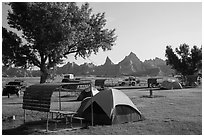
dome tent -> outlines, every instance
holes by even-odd
[[[90,97],[95,95],[99,92],[96,88],[92,87],[91,89],[93,90],[90,90],[90,88],[84,89],[80,94],[77,99],[79,101],[81,101],[87,97]]]
[[[129,97],[119,90],[113,89],[106,89],[102,91],[101,91],[97,94],[91,98],[83,100],[86,102],[83,102],[82,100],[82,104],[78,111],[78,115],[84,118],[88,121],[91,121],[91,115],[92,117],[91,110],[91,105],[93,108],[93,120],[94,124],[106,125],[107,123],[108,125],[115,124],[124,123],[134,121],[138,121],[143,120],[144,117],[142,116],[141,112],[140,112],[129,98]]]
[[[169,80],[164,80],[161,84],[161,89],[182,89],[182,85],[177,81],[173,79],[167,79]]]

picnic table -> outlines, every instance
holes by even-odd
[[[54,84],[48,83],[44,83],[46,84],[39,84],[33,85],[27,88],[24,94],[23,99],[24,118],[24,122],[26,122],[26,110],[31,110],[35,111],[46,112],[47,114],[47,118],[46,131],[48,131],[49,119],[49,115],[51,112],[52,117],[51,121],[53,121],[56,123],[57,123],[61,120],[57,118],[65,118],[66,124],[69,124],[69,122],[72,128],[72,122],[73,118],[76,119],[80,120],[81,125],[82,127],[82,122],[84,119],[80,117],[75,117],[76,112],[71,111],[67,110],[62,110],[61,107],[62,109],[61,97],[63,92],[67,92],[68,91],[61,90],[63,86],[65,86],[69,85],[70,83],[58,83]],[[55,109],[51,109],[51,104],[53,92],[58,92],[58,107]],[[89,83],[82,83],[81,85],[87,85],[91,86],[91,84]],[[56,116],[55,120],[54,118],[54,113]],[[79,85],[80,85],[80,83],[76,84]],[[71,85],[73,85],[73,83],[71,83]],[[69,120],[70,118],[70,122]]]

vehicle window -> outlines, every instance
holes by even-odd
[[[20,82],[9,82],[8,85],[20,85]]]
[[[62,82],[64,83],[69,82],[69,79],[63,79]]]

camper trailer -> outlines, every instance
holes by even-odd
[[[65,76],[64,74],[64,79],[74,80],[72,79],[74,79],[74,75],[72,74],[66,74]]]

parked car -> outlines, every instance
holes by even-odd
[[[135,86],[135,85],[140,83],[140,80],[135,78],[136,77],[131,76],[129,77],[124,79],[120,81],[119,82],[119,86],[125,86],[126,85],[131,86]]]
[[[25,91],[26,87],[26,83],[25,85],[24,81],[20,80],[14,80],[16,81],[12,81],[6,84],[7,85],[3,88],[3,92],[2,95],[4,96],[8,96],[9,99],[10,95],[15,94],[19,97],[21,93],[21,92]]]
[[[65,76],[64,74],[64,79],[68,79],[72,80],[75,79],[74,76],[74,74],[66,74]]]

